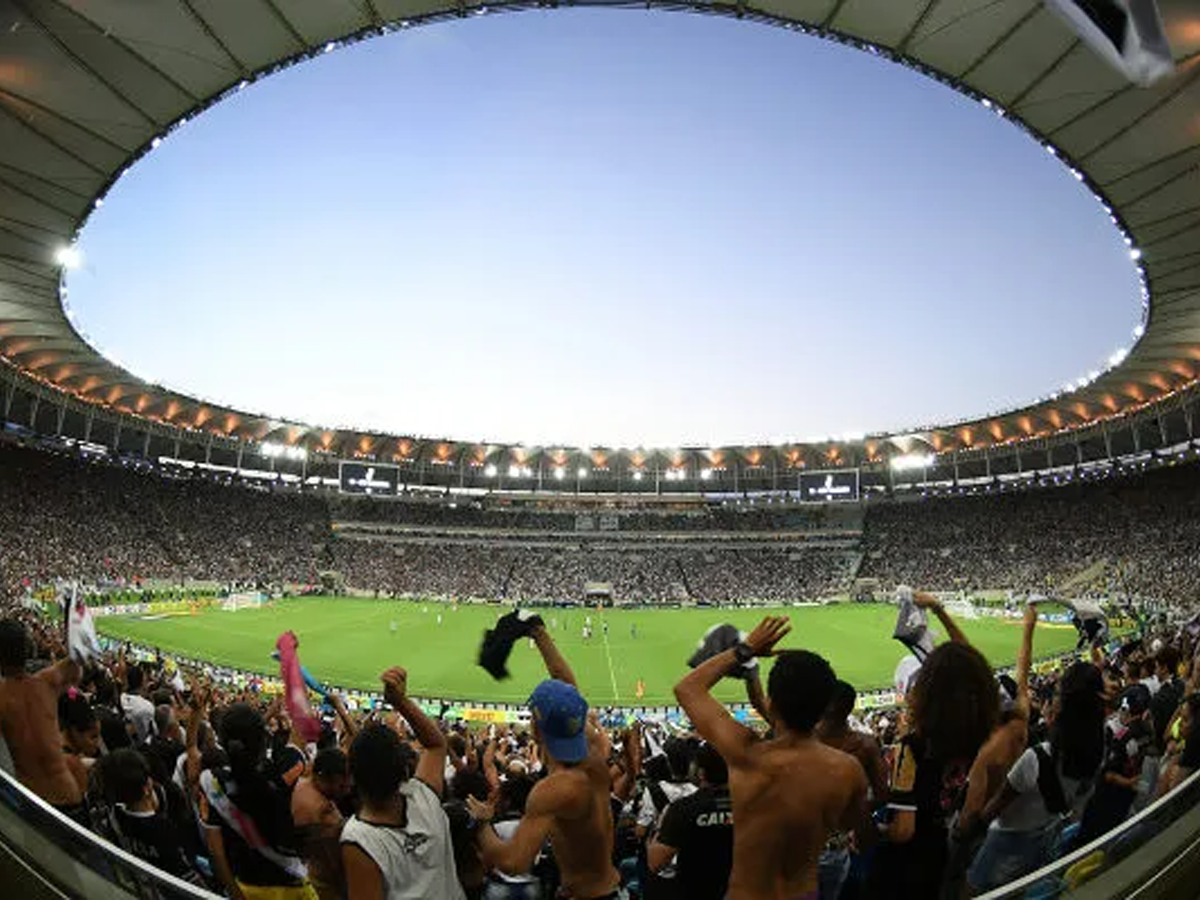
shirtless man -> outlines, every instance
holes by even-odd
[[[16,619],[0,619],[0,726],[0,730],[9,748],[17,777],[25,786],[67,815],[79,821],[86,818],[82,809],[82,790],[67,765],[57,715],[58,697],[79,680],[82,671],[76,663],[65,659],[30,676],[25,669],[30,649],[30,641],[24,625]]]
[[[302,777],[294,789],[291,800],[293,821],[299,835],[305,860],[309,867],[309,876],[321,900],[334,900],[342,895],[341,887],[344,881],[339,840],[344,820],[337,804],[351,793],[347,756],[338,748],[326,748],[318,753],[313,763],[311,777]]]
[[[611,781],[607,763],[610,750],[608,738],[589,715],[587,701],[578,693],[575,676],[544,627],[539,626],[532,634],[551,678],[537,687],[528,701],[533,714],[533,728],[548,774],[530,792],[523,817],[508,842],[502,841],[488,823],[494,814],[493,806],[468,798],[468,808],[472,818],[481,823],[477,833],[484,864],[508,875],[527,874],[548,836],[564,887],[575,900],[616,900],[622,896],[619,875],[612,863],[614,828],[609,800]]]
[[[828,835],[835,830],[865,830],[867,778],[857,759],[822,743],[812,733],[832,697],[836,677],[825,659],[806,651],[774,651],[775,645],[791,630],[786,617],[766,617],[742,643],[707,660],[692,671],[675,687],[675,695],[698,733],[714,746],[728,764],[734,828],[733,866],[727,895],[730,900],[816,900],[818,893],[818,859]],[[756,657],[778,656],[767,683],[767,706],[774,737],[763,741],[734,719],[726,707],[711,696],[711,689],[722,677]]]

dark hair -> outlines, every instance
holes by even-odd
[[[23,669],[29,657],[30,649],[30,644],[26,628],[21,621],[11,618],[0,620],[0,668],[9,669]]]
[[[655,782],[664,781],[670,781],[672,776],[670,764],[666,756],[662,754],[658,754],[650,757],[643,764],[643,772],[648,779]]]
[[[290,807],[290,796],[279,788],[263,771],[267,736],[265,723],[261,714],[249,704],[239,702],[229,706],[220,718],[218,729],[221,744],[227,755],[230,771],[237,788],[231,799],[245,815],[250,815],[267,843],[286,843],[291,839],[293,824]]]
[[[667,739],[663,746],[664,753],[670,768],[670,780],[682,781],[687,778],[692,758],[692,747],[685,739],[673,736]]]
[[[312,772],[315,777],[333,777],[344,776],[348,774],[348,760],[346,754],[336,747],[331,747],[320,750],[314,759]]]
[[[837,723],[844,722],[853,711],[857,696],[854,687],[847,682],[839,679],[835,682],[831,698],[823,716],[828,721]]]
[[[144,671],[139,664],[135,664],[127,668],[126,679],[127,693],[132,694],[137,692],[141,689],[144,679]]]
[[[1167,645],[1161,648],[1156,658],[1157,663],[1167,671],[1171,677],[1175,677],[1178,672],[1178,667],[1180,663],[1181,655],[1178,649],[1172,645]]]
[[[912,729],[925,741],[929,755],[950,759],[973,759],[994,728],[999,716],[999,696],[992,669],[981,653],[971,645],[955,642],[940,644],[925,660],[918,673],[911,698]]]
[[[113,680],[102,670],[96,670],[94,682],[95,686],[94,699],[98,705],[111,707],[117,704],[116,686]]]
[[[505,814],[517,816],[523,815],[528,797],[534,785],[533,779],[526,775],[515,775],[509,777],[501,783],[497,807]]]
[[[486,800],[490,790],[486,777],[480,772],[476,770],[465,769],[456,773],[451,781],[450,792],[453,799],[463,801],[469,796],[481,801]]]
[[[695,763],[698,770],[703,773],[706,781],[711,784],[718,785],[725,785],[728,780],[728,773],[727,764],[718,752],[711,744],[704,743],[696,750]]]
[[[1105,744],[1104,724],[1105,714],[1103,696],[1104,686],[1101,672],[1091,663],[1080,661],[1068,668],[1060,682],[1059,708],[1050,729],[1051,746],[1062,761],[1063,774],[1078,781],[1094,777],[1103,759]]]
[[[138,802],[144,794],[146,783],[150,778],[150,771],[146,761],[139,752],[128,748],[122,748],[113,751],[102,758],[101,763],[100,778],[105,798],[111,803],[122,803],[128,805]]]
[[[356,736],[351,745],[349,756],[350,770],[359,793],[365,800],[375,803],[383,803],[395,795],[408,773],[408,764],[403,742],[393,730],[382,724],[376,723],[365,726]]]
[[[58,717],[60,728],[81,732],[87,731],[96,725],[97,719],[94,711],[86,698],[79,694],[65,693],[58,698]]]
[[[787,650],[779,653],[769,674],[767,690],[772,712],[792,731],[808,733],[821,718],[833,694],[836,677],[832,668],[823,657],[806,650]]]
[[[165,736],[165,733],[175,719],[173,707],[169,704],[160,704],[156,706],[154,716],[154,722],[157,733],[161,736]]]

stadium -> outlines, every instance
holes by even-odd
[[[1015,409],[895,431],[756,445],[637,447],[502,443],[326,426],[220,404],[137,376],[90,343],[70,305],[66,279],[82,258],[81,232],[123,175],[193,118],[272,74],[355,43],[438,22],[558,4],[439,3],[173,0],[151,6],[54,0],[0,2],[0,601],[34,638],[29,663],[66,658],[60,603],[85,597],[100,636],[97,658],[58,710],[66,745],[78,696],[109,744],[104,710],[150,754],[173,728],[177,745],[158,787],[164,797],[176,765],[187,829],[195,830],[201,777],[196,732],[222,733],[224,707],[248,705],[294,722],[311,700],[325,739],[351,747],[389,704],[407,718],[404,742],[430,749],[408,712],[436,725],[452,782],[483,775],[485,751],[512,759],[501,780],[555,768],[535,752],[528,698],[560,649],[609,736],[618,838],[666,741],[695,748],[704,732],[683,686],[688,658],[719,625],[733,625],[741,648],[766,614],[790,616],[793,645],[819,652],[859,694],[853,720],[892,762],[902,754],[905,704],[938,676],[896,669],[920,639],[897,641],[897,599],[938,618],[935,638],[973,646],[982,668],[1013,673],[1018,696],[987,725],[1000,735],[1024,702],[1019,755],[1042,734],[1051,747],[1069,673],[1091,661],[1121,741],[1109,735],[1095,795],[1108,800],[1046,819],[1054,847],[1003,877],[963,865],[947,896],[1195,897],[1198,782],[1185,735],[1199,672],[1193,664],[1200,597],[1200,80],[1200,14],[1188,0],[1146,2],[1124,45],[1104,44],[1113,16],[1139,3],[1020,0],[843,0],[635,5],[744,19],[861,50],[950,86],[1041,145],[1093,194],[1125,242],[1141,288],[1140,323],[1106,366]],[[48,792],[22,768],[22,728],[0,717],[10,754],[0,806],[0,870],[22,896],[252,896],[262,881],[229,880],[209,845],[184,845],[185,862],[171,865],[116,827],[104,756],[81,763],[81,787]],[[901,850],[951,835],[951,826],[918,810],[917,843],[882,840],[877,873],[856,868],[841,896],[933,896],[927,887],[878,886],[886,867],[922,868]],[[578,897],[672,896],[646,868],[655,846],[611,853],[621,882],[586,894],[551,837],[563,883]],[[501,681],[480,667],[482,638],[518,606],[541,616],[541,633],[520,629]],[[752,730],[787,730],[744,678],[730,677],[706,689]],[[461,888],[391,896],[543,896],[471,878],[456,859]],[[294,632],[315,694],[293,709],[285,632]],[[414,700],[381,687],[379,672],[402,663]],[[317,896],[291,869],[278,896]],[[964,759],[968,767],[991,746],[980,738]],[[875,793],[880,821],[896,813]],[[988,706],[948,689],[962,707]]]

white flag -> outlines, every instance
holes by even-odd
[[[1143,86],[1148,86],[1172,73],[1176,67],[1155,0],[1045,0],[1046,4],[1060,14],[1092,49],[1128,79]]]
[[[67,609],[67,643],[69,659],[82,664],[101,655],[101,651],[92,615],[78,590],[77,586],[73,586]]]

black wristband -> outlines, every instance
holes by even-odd
[[[746,642],[742,641],[737,644],[732,648],[734,653],[737,664],[743,666],[755,658],[755,654],[753,649]]]

